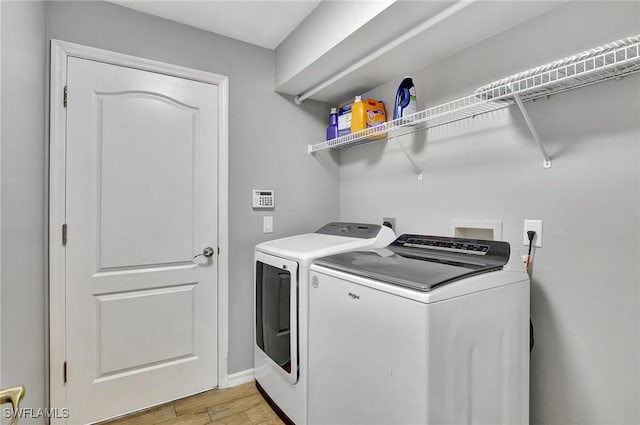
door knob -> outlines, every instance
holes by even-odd
[[[193,257],[195,259],[198,257],[203,256],[208,258],[213,256],[214,254],[214,249],[211,247],[207,247],[203,249],[202,253],[198,254]]]

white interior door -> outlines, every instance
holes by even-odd
[[[217,178],[218,86],[130,68],[70,57],[67,63],[68,104],[67,110],[66,207],[67,238],[66,249],[66,296],[67,404],[70,412],[69,425],[93,422],[212,388],[217,385],[217,256],[193,258],[206,247],[217,248]]]

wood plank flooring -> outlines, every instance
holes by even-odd
[[[100,425],[203,425],[209,424],[230,425],[280,425],[284,424],[263,398],[257,390],[255,381],[232,388],[221,390],[216,389],[162,405],[137,413],[101,423]]]

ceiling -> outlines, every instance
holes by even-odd
[[[279,68],[276,61],[276,92],[298,96],[319,85],[308,98],[333,104],[338,104],[388,82],[426,67],[508,29],[559,6],[566,0],[507,1],[431,0],[427,1],[395,1],[367,22],[354,30],[330,49],[321,51],[285,78],[278,78]],[[297,45],[305,47],[290,51],[287,60],[292,60],[291,56],[308,56],[313,50],[315,33],[311,33],[301,40],[297,40]],[[276,52],[276,57],[286,45],[303,34],[296,30]],[[321,29],[330,26],[327,21],[315,25]],[[411,37],[397,43],[398,38],[412,33]],[[316,11],[320,11],[331,2],[323,2]],[[394,47],[388,50],[383,49],[389,42]],[[371,52],[380,53],[363,60]],[[424,28],[416,33],[415,28]],[[421,27],[429,22],[434,24]],[[324,81],[332,81],[327,86]],[[330,14],[327,20],[334,18]],[[537,31],[546,31],[543,27]],[[335,75],[341,76],[334,80]]]
[[[186,0],[153,1],[145,0],[120,0],[110,2],[126,7],[246,42],[274,50],[319,4],[321,0],[271,1],[258,1],[244,0],[240,1],[210,0],[200,1]]]
[[[361,0],[355,1],[283,0],[108,0],[112,3],[256,45],[275,50],[276,62],[275,88],[277,92],[335,104],[406,74],[427,66],[558,6],[568,0],[500,1],[468,0]]]

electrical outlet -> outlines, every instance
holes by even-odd
[[[533,247],[542,247],[543,233],[542,220],[536,220],[524,219],[523,240],[523,245],[528,246],[529,242],[528,236],[526,232],[531,230],[536,232],[533,241]]]
[[[263,219],[263,233],[273,233],[273,216],[264,216]]]
[[[396,218],[384,217],[383,217],[382,221],[383,225],[389,224],[391,229],[395,232],[397,230],[396,225]]]

